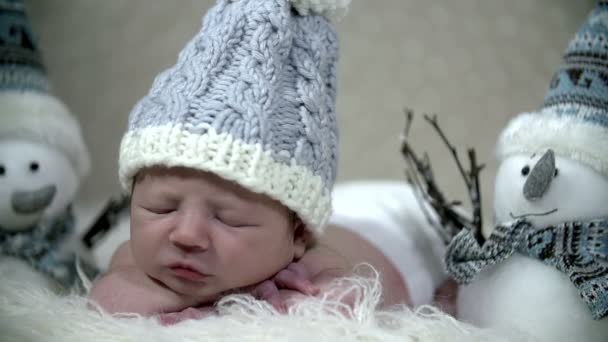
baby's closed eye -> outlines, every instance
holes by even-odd
[[[160,215],[169,214],[176,211],[176,209],[175,208],[165,207],[141,207],[144,209],[152,213]]]
[[[163,215],[169,214],[174,212],[178,209],[177,205],[170,203],[133,203],[132,208],[146,214]]]
[[[215,216],[216,220],[225,225],[232,227],[240,228],[247,227],[253,227],[258,225],[253,220],[246,215],[242,214],[230,213],[220,213]]]

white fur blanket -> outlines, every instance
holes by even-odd
[[[86,298],[81,296],[59,296],[36,286],[3,280],[0,286],[0,341],[59,341],[63,342],[102,341],[213,341],[297,341],[310,342],[333,341],[417,341],[525,341],[525,337],[479,329],[457,321],[431,307],[422,308],[414,312],[404,307],[389,311],[375,310],[380,298],[380,286],[377,279],[351,278],[341,280],[328,296],[306,299],[291,307],[288,314],[278,314],[267,304],[245,295],[233,295],[225,298],[218,305],[219,316],[198,320],[190,320],[168,327],[162,326],[153,318],[139,317],[135,315],[118,317],[109,315],[101,310],[92,308]],[[356,305],[352,308],[343,307],[336,298],[346,293],[355,296]]]

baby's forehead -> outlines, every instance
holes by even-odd
[[[227,191],[242,194],[245,196],[265,196],[265,195],[252,192],[244,187],[233,181],[224,178],[212,172],[182,166],[170,167],[159,165],[144,168],[138,171],[134,178],[135,183],[140,183],[161,184],[170,180],[187,180],[191,182],[212,184]],[[146,180],[151,180],[151,182],[143,182]]]
[[[277,205],[285,207],[283,204],[266,194],[252,191],[233,181],[224,178],[214,173],[187,167],[175,167],[153,166],[142,169],[138,171],[134,178],[134,186],[148,187],[166,184],[166,180],[173,179],[178,180],[180,179],[203,184],[212,184],[214,189],[223,193],[230,194],[244,201],[259,203],[265,203]]]

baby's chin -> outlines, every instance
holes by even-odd
[[[165,288],[179,295],[190,298],[194,298],[198,301],[200,305],[206,304],[214,302],[223,295],[227,291],[223,288],[218,288],[212,281],[204,282],[195,282],[181,279],[173,276],[163,277],[160,281]]]

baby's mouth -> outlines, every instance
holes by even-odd
[[[169,268],[175,276],[187,280],[197,282],[202,282],[206,280],[210,275],[203,273],[188,265],[178,263],[169,266]]]

